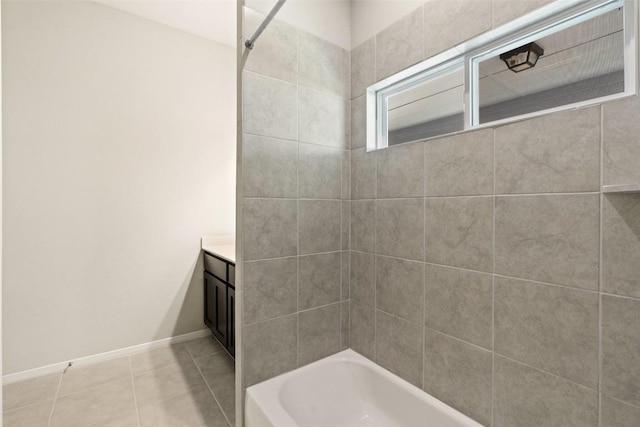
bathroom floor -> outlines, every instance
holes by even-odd
[[[70,367],[65,374],[53,374],[4,386],[3,391],[4,412],[3,417],[5,427],[147,427],[191,427],[200,426],[227,427],[235,425],[235,386],[234,361],[212,336],[186,342],[88,366]]]

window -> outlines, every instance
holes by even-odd
[[[371,150],[504,123],[560,110],[590,105],[635,94],[637,85],[636,62],[636,6],[633,0],[562,1],[552,3],[534,12],[400,72],[368,88],[367,93],[367,149]]]

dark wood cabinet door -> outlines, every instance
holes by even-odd
[[[227,348],[232,357],[235,357],[235,289],[230,286],[227,289],[227,299],[228,321],[229,322],[228,326],[228,343]]]
[[[210,328],[215,337],[220,341],[223,346],[228,346],[228,342],[227,289],[228,285],[209,273],[205,272],[205,322]]]

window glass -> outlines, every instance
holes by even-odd
[[[534,41],[544,52],[538,59],[534,67],[518,72],[511,71],[501,59],[499,54],[479,63],[479,118],[480,124],[508,118],[624,92],[624,47],[623,16],[622,7],[589,20]]]
[[[464,71],[462,67],[450,72],[424,81],[404,91],[394,94],[388,98],[388,145],[394,145],[406,142],[414,141],[463,130],[464,126]]]

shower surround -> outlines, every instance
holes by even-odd
[[[350,196],[350,118],[350,77],[349,54],[346,50],[290,25],[274,20],[260,37],[249,55],[243,73],[243,108],[242,173],[243,205],[242,228],[243,258],[242,337],[243,388],[348,348],[349,344],[349,312],[348,259]],[[249,38],[265,16],[245,7],[244,20],[245,39]]]
[[[601,194],[601,185],[640,183],[640,102],[637,97],[573,111],[566,111],[493,128],[408,144],[368,153],[365,149],[365,88],[400,70],[540,6],[545,1],[485,0],[432,0],[348,53],[281,22],[272,24],[251,53],[244,76],[244,257],[244,386],[248,386],[349,347],[487,426],[631,426],[640,416],[640,195]]]

